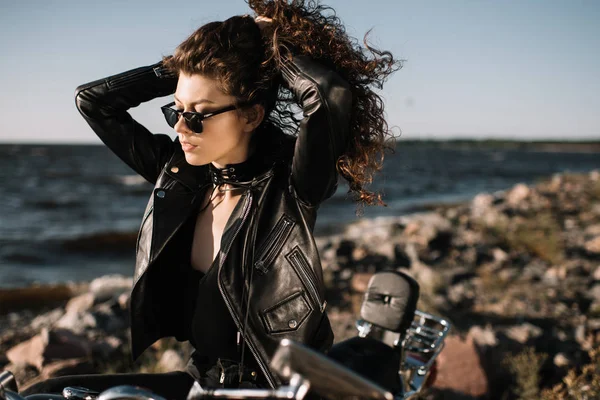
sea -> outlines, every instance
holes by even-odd
[[[39,284],[61,283],[71,281],[87,281],[106,274],[132,275],[135,261],[135,239],[152,186],[133,171],[102,145],[48,145],[0,144],[0,191],[2,198],[0,209],[0,288],[13,288]],[[518,183],[530,184],[560,172],[587,172],[600,168],[600,155],[593,151],[567,151],[563,149],[541,150],[536,146],[510,146],[480,145],[470,143],[425,141],[405,143],[399,142],[395,152],[386,156],[384,170],[376,177],[371,189],[382,191],[387,207],[366,207],[361,217],[356,215],[356,206],[347,193],[348,189],[342,179],[335,195],[321,206],[315,231],[316,235],[324,235],[343,231],[344,226],[361,218],[404,215],[425,210],[436,204],[467,201],[479,193],[506,190]]]

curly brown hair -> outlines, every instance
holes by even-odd
[[[337,161],[337,172],[349,183],[349,192],[358,203],[358,213],[364,205],[384,205],[380,193],[369,191],[366,187],[372,183],[373,175],[382,169],[384,156],[387,150],[393,150],[395,139],[384,117],[384,104],[382,99],[374,90],[381,89],[386,79],[403,65],[400,60],[395,60],[390,52],[377,50],[367,43],[367,31],[362,45],[356,40],[348,36],[343,25],[333,9],[315,1],[293,0],[247,0],[250,8],[259,16],[270,18],[274,21],[261,30],[251,16],[236,16],[221,22],[212,22],[201,27],[177,48],[173,56],[165,58],[165,65],[176,72],[204,74],[218,81],[224,93],[234,96],[240,104],[260,104],[264,106],[266,116],[262,125],[274,127],[290,135],[295,135],[299,128],[298,107],[292,93],[280,84],[278,67],[287,56],[306,55],[330,68],[348,82],[353,96],[350,126],[351,138],[345,152]]]

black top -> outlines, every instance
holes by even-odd
[[[190,261],[191,250],[198,207],[194,211],[179,232],[189,240],[189,251],[182,264],[185,293],[183,306],[186,335],[195,350],[192,354],[187,370],[197,381],[209,369],[217,364],[219,360],[227,360],[228,365],[241,362],[241,344],[238,346],[238,330],[220,292],[218,285],[218,274],[221,252],[215,259],[206,273],[197,270],[192,267]],[[255,359],[246,345],[244,360],[245,370],[260,371]]]
[[[187,300],[192,306],[192,314],[190,319],[189,334],[190,342],[201,356],[204,361],[212,365],[220,358],[238,360],[237,339],[237,328],[223,299],[218,287],[217,278],[219,257],[218,256],[205,274],[190,267],[188,281],[191,286],[188,291]]]

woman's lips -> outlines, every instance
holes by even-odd
[[[186,142],[182,142],[181,144],[183,152],[189,152],[196,148],[198,146],[192,145]]]

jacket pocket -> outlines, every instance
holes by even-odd
[[[268,333],[281,333],[295,331],[299,328],[309,315],[312,309],[307,299],[304,291],[299,291],[284,299],[275,305],[267,309],[262,312],[262,318]]]
[[[275,258],[280,251],[292,230],[296,222],[284,213],[257,252],[257,260],[254,264],[255,268],[262,274],[266,274],[268,271]]]
[[[316,308],[322,312],[325,308],[325,304],[321,298],[316,284],[317,280],[313,271],[308,261],[298,246],[296,246],[286,257],[299,277],[310,296]]]

